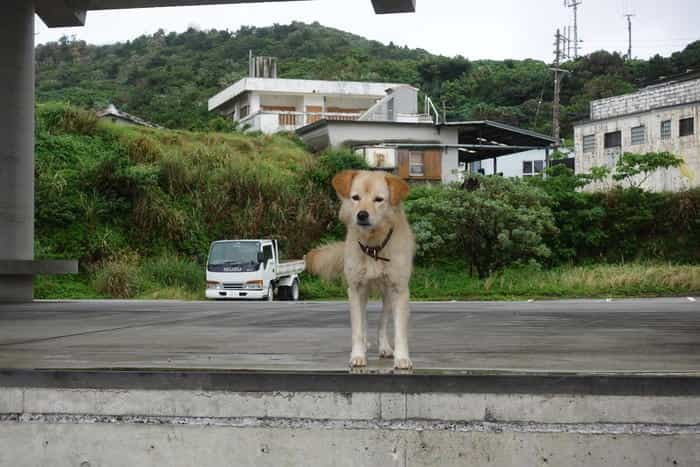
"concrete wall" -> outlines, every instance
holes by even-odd
[[[628,152],[640,153],[666,151],[683,158],[684,162],[680,168],[656,171],[643,186],[647,189],[658,191],[675,191],[700,185],[700,103],[655,110],[644,113],[596,121],[586,122],[575,126],[574,132],[577,173],[588,173],[593,166],[606,166],[613,170],[621,153]],[[605,150],[604,145],[604,134],[620,130],[622,134],[622,146],[620,150]],[[679,119],[694,117],[695,130],[692,136],[679,137]],[[645,140],[643,144],[631,145],[631,128],[644,125],[646,130]],[[671,120],[672,124],[671,137],[666,140],[661,140],[660,129],[663,120]],[[595,135],[595,151],[583,153],[583,139],[584,135]],[[587,189],[599,189],[613,186],[612,177],[601,183],[588,185]]]
[[[458,156],[459,156],[457,148],[446,148],[443,153],[441,170],[442,172],[442,183],[458,182],[462,181],[464,176],[464,172],[459,170],[459,161]]]
[[[297,95],[310,94],[363,97],[379,99],[385,95],[385,90],[400,85],[393,83],[358,82],[342,81],[333,81],[289,79],[252,78],[248,77],[240,80],[209,99],[208,104],[209,111],[213,110],[246,91],[255,92],[266,92]]]
[[[696,102],[700,101],[700,79],[696,79],[678,83],[669,83],[648,87],[634,93],[591,101],[590,106],[590,119],[596,120],[626,115],[638,112],[643,112],[668,106],[672,106]]]
[[[433,124],[399,124],[375,122],[359,123],[345,123],[329,122],[328,131],[331,146],[338,147],[350,141],[373,141],[390,143],[394,141],[424,143],[457,144],[457,130],[453,128],[443,128],[439,131]]]
[[[389,465],[403,466],[494,465],[505,467],[580,466],[696,466],[700,458],[700,398],[689,396],[660,397],[551,394],[408,393],[266,392],[262,393],[192,390],[126,390],[66,389],[9,387],[0,390],[0,465],[25,466],[123,466],[166,465],[175,467],[199,465],[284,466],[366,466]]]

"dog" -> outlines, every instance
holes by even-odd
[[[394,359],[394,367],[398,369],[411,369],[413,365],[409,355],[408,337],[410,312],[409,303],[409,282],[411,278],[415,248],[414,237],[402,207],[402,202],[409,194],[409,185],[397,176],[378,171],[345,170],[335,175],[332,181],[332,185],[341,201],[339,219],[348,227],[345,242],[336,242],[310,251],[306,256],[307,270],[329,280],[344,275],[347,282],[352,334],[351,367],[366,367],[368,346],[366,306],[370,292],[381,292],[383,305],[378,331],[379,357]],[[388,326],[392,313],[394,322],[394,347],[389,343]]]

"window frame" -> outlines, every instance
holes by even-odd
[[[590,153],[595,152],[596,146],[596,135],[594,134],[591,134],[587,135],[583,135],[582,140],[582,147],[583,153]],[[591,142],[587,145],[587,140]]]
[[[408,171],[409,177],[421,177],[425,176],[425,153],[422,151],[408,151]],[[421,169],[420,172],[414,172],[413,169],[414,166],[420,166]],[[413,161],[413,156],[417,156],[420,157],[420,163]]]
[[[672,120],[668,119],[660,122],[660,139],[663,140],[668,140],[672,138],[673,131],[672,130]],[[664,125],[666,124],[668,125],[667,130],[667,132],[665,132]]]
[[[646,128],[644,124],[634,127],[630,128],[630,145],[643,145],[646,141]],[[635,134],[635,130],[641,130],[641,141],[639,134]]]
[[[534,160],[533,163],[533,174],[540,174],[544,172],[545,168],[545,161],[543,160]],[[540,165],[540,167],[538,170],[538,165]]]
[[[604,149],[622,148],[622,134],[621,130],[614,130],[616,131],[606,132],[604,135]],[[619,140],[619,144],[614,145],[610,144],[609,143],[609,139],[611,139],[612,135],[618,135]]]
[[[522,173],[523,177],[530,177],[534,175],[534,161],[532,160],[523,160],[522,163]],[[529,163],[529,171],[525,169],[527,168],[526,167]]]
[[[695,121],[694,117],[688,117],[679,119],[679,137],[684,137],[691,136],[695,134]],[[683,133],[684,129],[684,122],[690,122],[689,128],[685,128],[686,133]]]
[[[267,244],[269,245],[263,245],[262,247],[262,251],[264,258],[264,267],[267,267],[269,261],[273,259],[274,258],[273,247],[274,246]],[[268,248],[269,250],[269,255],[268,252]]]

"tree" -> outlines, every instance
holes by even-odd
[[[644,154],[628,153],[624,153],[618,161],[613,178],[616,181],[624,181],[628,183],[630,187],[639,189],[656,170],[680,166],[684,162],[682,159],[668,152],[650,152]]]

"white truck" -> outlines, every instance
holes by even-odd
[[[247,239],[245,240],[224,240],[216,241],[211,244],[206,266],[206,299],[254,299],[271,301],[277,298],[285,300],[299,300],[299,275],[305,268],[305,260],[280,260],[278,242],[270,239]]]

